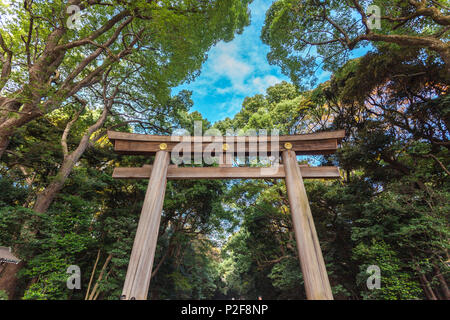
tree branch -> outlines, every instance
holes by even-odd
[[[13,52],[7,46],[5,42],[1,32],[0,33],[0,46],[6,55],[6,58],[2,55],[0,55],[0,59],[2,63],[2,68],[0,78],[0,90],[4,89],[3,88],[6,84],[9,78],[11,71]]]
[[[80,99],[79,97],[75,96],[75,98],[78,102],[82,104],[82,106],[78,112],[77,112],[72,120],[68,122],[62,136],[61,141],[61,145],[63,150],[64,158],[65,159],[67,158],[69,154],[67,142],[67,138],[73,125],[79,118],[79,117],[84,110],[87,104],[88,103],[84,100]]]

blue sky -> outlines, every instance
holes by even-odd
[[[212,123],[229,117],[231,118],[240,110],[245,97],[257,94],[264,94],[267,88],[283,81],[291,81],[282,74],[279,67],[269,65],[266,57],[270,49],[261,42],[260,35],[265,19],[265,14],[274,0],[254,0],[250,6],[251,14],[251,23],[241,35],[236,35],[235,39],[228,43],[220,42],[208,52],[208,59],[203,66],[199,77],[189,84],[185,84],[173,89],[172,94],[176,95],[179,91],[185,89],[193,91],[194,108],[190,111],[198,111]],[[317,75],[319,82],[327,81],[332,73],[319,71]],[[359,51],[359,56],[367,50]]]
[[[229,117],[233,117],[241,108],[244,98],[260,93],[264,93],[267,88],[284,80],[289,81],[289,79],[283,75],[278,67],[269,65],[266,58],[270,48],[263,44],[260,38],[260,34],[265,18],[265,14],[273,0],[254,0],[250,6],[251,14],[251,25],[245,28],[243,34],[236,35],[235,39],[228,43],[220,42],[208,52],[208,59],[202,68],[201,75],[192,82],[175,88],[172,93],[177,94],[180,90],[185,89],[193,91],[194,106],[192,110],[201,112],[204,117],[213,122]]]

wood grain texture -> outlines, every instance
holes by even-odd
[[[332,293],[322,254],[306,192],[303,182],[301,170],[298,164],[295,152],[286,150],[283,154],[283,161],[286,173],[286,185],[288,193],[292,217],[296,238],[301,267],[305,284],[306,293],[308,300],[333,300]]]
[[[272,178],[281,179],[285,178],[285,169],[282,164],[277,168],[260,168],[238,167],[185,167],[169,166],[167,177],[168,180],[203,179],[268,179]],[[303,179],[339,179],[340,175],[339,168],[335,167],[300,167],[301,172]],[[115,168],[112,178],[119,179],[147,179],[151,176],[152,166],[145,166],[140,168]]]
[[[283,147],[288,141],[292,146],[292,150],[299,155],[323,155],[335,153],[339,142],[345,137],[345,131],[325,132],[302,135],[295,135],[274,137],[270,136],[252,137],[248,137],[228,136],[224,137],[198,136],[162,136],[137,134],[109,131],[108,136],[114,147],[117,153],[128,155],[153,155],[160,150],[160,144],[163,143],[167,144],[167,151],[173,151],[176,146],[180,147],[193,153],[202,153],[213,145],[212,155],[219,155],[224,144],[228,145],[228,152],[234,155],[243,154],[247,155],[260,153],[265,151],[272,155],[272,148],[280,153],[287,149]]]
[[[217,137],[203,136],[198,137],[174,136],[146,135],[112,131],[108,131],[108,138],[112,141],[117,140],[140,141],[154,142],[158,143],[177,142],[194,142],[194,139],[201,142],[210,143],[214,141],[222,141],[227,143],[240,142],[244,142],[248,143],[251,139],[256,139],[253,137],[240,137],[236,136],[224,137],[220,137],[221,139]],[[345,130],[340,130],[341,131],[323,132],[310,134],[298,135],[279,136],[278,139],[281,143],[286,142],[298,141],[319,140],[335,139],[342,140],[345,136]],[[264,136],[258,137],[258,141],[271,141],[273,140],[271,136]]]
[[[224,152],[221,156],[219,160],[219,167],[225,168],[229,168],[233,167],[234,160],[234,156],[232,153],[228,152]]]
[[[166,186],[167,180],[167,173],[170,160],[168,152],[164,151],[157,152],[153,168],[151,172],[150,178],[135,238],[122,294],[125,300],[135,299],[138,300],[146,300],[150,283],[152,269],[156,246]]]
[[[334,153],[338,147],[338,139],[327,139],[325,140],[317,140],[295,141],[291,142],[292,146],[291,150],[295,151],[298,155],[324,155]],[[153,155],[160,150],[160,142],[120,140],[114,140],[114,148],[115,152],[125,155]],[[212,156],[222,155],[222,144],[218,143],[215,149],[210,142],[204,142],[197,147],[193,144],[188,143],[168,142],[163,142],[167,144],[167,151],[172,152],[176,146],[181,147],[180,155],[184,152],[189,154],[204,153],[209,149]],[[247,155],[251,154],[256,155],[260,152],[259,145],[255,144],[242,144],[242,146],[238,146],[238,143],[227,143],[229,146],[229,151],[236,155]],[[269,155],[273,153],[271,143],[264,143],[265,153]],[[281,143],[274,148],[278,154],[286,150],[283,143]]]

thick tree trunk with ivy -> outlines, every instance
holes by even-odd
[[[17,128],[37,118],[42,115],[41,110],[35,108],[30,104],[23,105],[19,102],[13,99],[4,98],[0,98],[0,160],[9,144],[11,138]]]
[[[39,213],[44,213],[46,212],[58,193],[63,188],[64,184],[73,168],[73,167],[76,162],[73,161],[76,159],[71,157],[71,159],[66,160],[60,170],[58,174],[54,179],[42,192],[38,194],[36,201],[33,207],[33,210]]]
[[[82,138],[77,148],[71,153],[69,153],[67,142],[68,135],[72,126],[77,120],[81,113],[77,114],[73,120],[68,123],[61,139],[61,143],[64,155],[64,160],[57,174],[52,181],[42,192],[38,194],[33,210],[39,213],[45,213],[58,193],[63,187],[74,167],[91,143],[92,135],[103,126],[107,119],[110,107],[113,100],[105,101],[109,105],[105,105],[102,114],[95,124],[89,127],[87,131]]]
[[[105,106],[102,114],[95,124],[90,127],[82,138],[77,148],[70,154],[67,147],[67,138],[70,132],[71,127],[78,119],[80,112],[67,125],[61,140],[61,144],[63,148],[64,158],[63,162],[57,174],[52,181],[42,192],[38,194],[33,209],[36,213],[44,213],[46,212],[57,195],[61,190],[74,167],[90,144],[92,135],[104,125],[108,114],[110,105]],[[16,265],[9,265],[0,276],[0,290],[4,290],[8,292],[9,297],[12,298],[18,281],[17,274],[23,266],[23,263]]]
[[[23,262],[18,263],[20,264],[13,264],[9,263],[4,266],[3,271],[0,266],[0,290],[4,290],[7,294],[9,299],[11,300],[16,298],[16,291],[18,279],[17,278],[17,273],[23,266]]]

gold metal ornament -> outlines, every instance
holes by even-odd
[[[162,143],[159,145],[160,149],[161,150],[167,150],[168,147],[166,143]]]
[[[288,142],[289,143],[285,143],[284,147],[288,150],[290,150],[294,147],[293,146],[292,144]]]
[[[223,151],[227,151],[229,149],[229,145],[227,144],[223,144]]]

